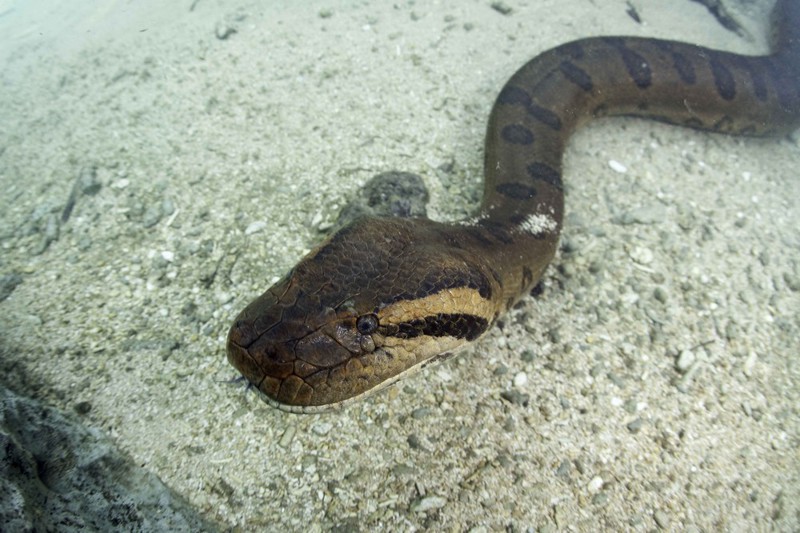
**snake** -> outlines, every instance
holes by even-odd
[[[759,56],[746,56],[670,40],[619,36],[582,38],[547,50],[523,65],[500,90],[488,119],[484,153],[484,193],[477,213],[458,222],[439,222],[427,218],[361,217],[339,230],[305,256],[285,276],[241,310],[228,331],[227,360],[269,404],[290,412],[313,413],[340,407],[383,388],[478,341],[506,311],[536,286],[557,251],[564,216],[563,157],[567,143],[576,128],[597,117],[634,116],[711,132],[750,136],[784,136],[800,126],[800,0],[778,0],[772,10],[771,53]]]

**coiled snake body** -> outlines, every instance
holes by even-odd
[[[561,45],[534,58],[513,75],[499,93],[489,119],[485,148],[485,191],[478,215],[453,225],[424,219],[361,218],[332,236],[239,314],[228,334],[227,359],[272,404],[290,411],[309,412],[336,406],[378,389],[481,337],[503,313],[538,282],[555,253],[563,219],[562,156],[571,133],[584,122],[598,116],[632,115],[715,132],[760,136],[785,134],[800,125],[800,0],[779,0],[774,9],[774,52],[769,56],[749,57],[672,41],[623,37],[588,38]]]

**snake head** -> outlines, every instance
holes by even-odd
[[[228,333],[227,352],[229,362],[260,391],[267,402],[288,411],[307,412],[326,410],[384,387],[406,374],[480,336],[491,324],[498,313],[489,301],[498,284],[479,267],[462,258],[458,250],[447,250],[440,244],[426,247],[419,232],[432,230],[430,221],[400,219],[364,218],[346,227],[304,258],[289,274],[242,310]]]

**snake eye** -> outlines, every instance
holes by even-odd
[[[363,335],[367,335],[372,333],[376,331],[379,325],[378,321],[378,317],[374,314],[368,314],[358,317],[356,322],[356,326],[358,331]]]

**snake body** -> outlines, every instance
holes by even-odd
[[[286,276],[241,311],[230,330],[227,343],[228,359],[270,404],[292,411],[311,412],[337,406],[380,388],[480,338],[500,316],[537,283],[556,252],[563,218],[562,156],[572,131],[591,118],[613,115],[637,116],[714,132],[761,136],[786,134],[800,125],[800,0],[779,0],[774,8],[773,53],[765,56],[744,56],[673,41],[626,37],[588,38],[564,44],[535,57],[512,76],[499,93],[489,118],[485,147],[485,189],[478,215],[458,223],[442,223],[423,218],[361,218],[339,231],[300,261]]]

